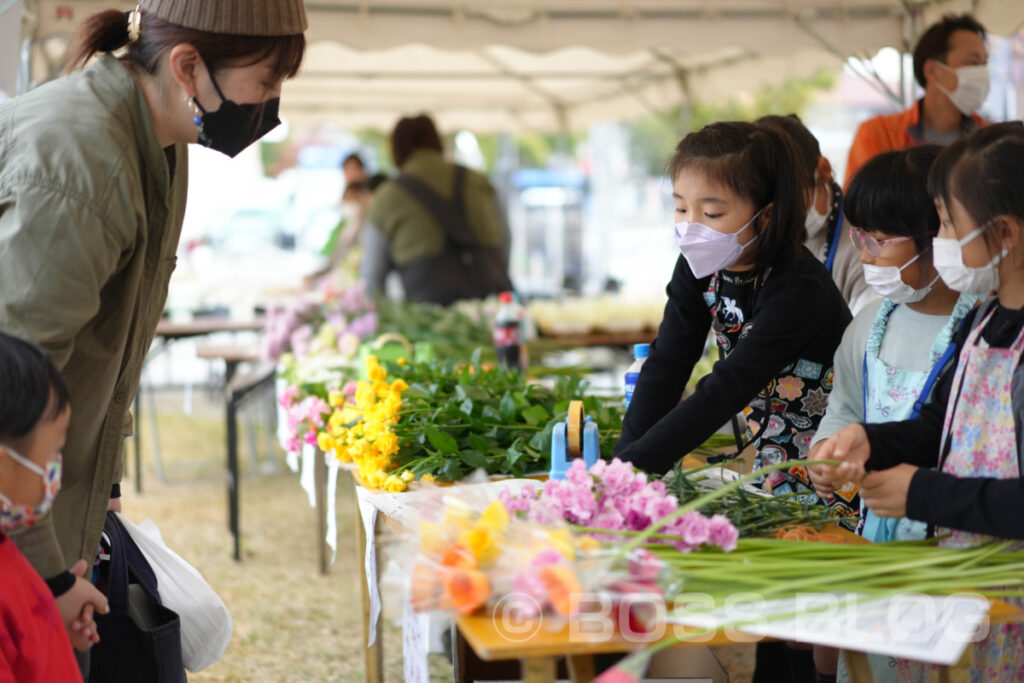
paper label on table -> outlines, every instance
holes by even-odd
[[[796,598],[738,603],[733,608],[722,608],[703,613],[678,611],[668,618],[668,622],[715,629],[740,621],[757,622],[731,628],[742,633],[847,649],[943,665],[952,665],[959,661],[967,645],[985,635],[989,602],[977,594],[963,594],[945,597],[911,594],[858,602],[856,596],[839,594],[807,594]]]
[[[337,552],[337,495],[338,477],[340,468],[337,459],[330,454],[324,452],[323,456],[327,461],[326,512],[327,517],[326,524],[326,542],[332,551],[331,564],[335,563]]]
[[[315,459],[317,450],[313,445],[305,444],[302,450],[302,457],[300,479],[300,486],[307,494],[310,506],[315,508],[316,504],[315,465]]]
[[[364,529],[366,541],[364,560],[364,568],[370,602],[369,634],[366,634],[368,647],[372,646],[376,639],[376,631],[381,609],[378,585],[375,540],[375,523],[378,509],[367,499],[372,495],[366,489],[357,486],[356,490],[361,519]]]

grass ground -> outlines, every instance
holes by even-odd
[[[182,415],[180,397],[163,394],[158,403],[160,441],[168,483],[160,483],[155,475],[149,417],[142,419],[143,492],[135,492],[133,471],[128,473],[124,485],[123,513],[137,523],[149,517],[157,523],[168,546],[196,567],[227,604],[234,621],[234,635],[221,661],[188,679],[193,682],[354,682],[364,680],[360,593],[361,561],[356,552],[353,522],[353,493],[344,476],[339,491],[338,510],[339,544],[337,559],[328,576],[319,575],[315,515],[295,475],[286,470],[281,454],[275,454],[280,474],[244,473],[241,484],[242,563],[232,561],[223,466],[225,449],[222,409],[215,397],[196,394],[192,416]],[[396,625],[383,624],[385,682],[402,681],[401,634]],[[750,648],[723,648],[720,655],[733,673],[733,681],[749,680]],[[452,681],[451,664],[436,654],[431,661],[431,680]],[[248,461],[243,438],[242,456],[243,472]]]

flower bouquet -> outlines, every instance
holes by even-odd
[[[331,413],[315,437],[321,449],[358,468],[365,486],[396,492],[404,490],[413,480],[459,481],[478,468],[490,474],[521,476],[530,472],[546,472],[549,466],[552,431],[573,398],[584,394],[586,385],[578,376],[559,376],[551,387],[528,383],[520,373],[481,365],[479,351],[467,363],[433,361],[426,363],[393,362],[382,365],[374,355],[367,358],[367,379],[329,395]],[[610,451],[621,429],[621,413],[616,404],[590,396],[584,401],[587,412],[600,427],[602,450]]]

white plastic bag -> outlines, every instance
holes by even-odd
[[[149,563],[157,579],[160,602],[180,616],[183,661],[188,672],[197,673],[220,659],[231,638],[233,623],[225,604],[209,585],[198,571],[166,546],[156,525],[149,518],[137,526],[119,514],[122,523]]]

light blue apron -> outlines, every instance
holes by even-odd
[[[930,353],[930,371],[911,371],[888,366],[878,357],[889,319],[897,305],[888,299],[884,300],[873,323],[865,348],[863,367],[863,422],[872,423],[899,421],[916,417],[922,405],[929,399],[939,375],[952,358],[955,350],[952,336],[962,320],[975,306],[977,297],[961,294],[946,324],[934,340]],[[908,519],[879,518],[861,502],[862,522],[857,531],[864,537],[876,543],[898,540],[915,540],[926,538],[926,524]]]

